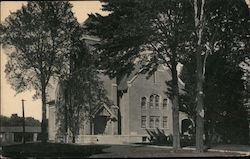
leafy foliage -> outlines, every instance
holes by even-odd
[[[65,73],[67,70],[65,63],[66,63],[72,48],[72,34],[78,24],[71,10],[72,7],[69,2],[53,1],[48,2],[40,1],[42,2],[33,1],[28,3],[27,6],[22,6],[22,8],[13,13],[8,17],[5,20],[1,25],[1,37],[0,42],[4,44],[4,46],[8,46],[12,47],[12,51],[8,55],[8,62],[5,69],[6,77],[11,86],[18,93],[22,92],[28,89],[36,89],[36,97],[42,97],[42,126],[43,142],[46,142],[46,122],[45,124],[46,116],[46,89],[49,84],[51,77],[55,77],[56,75]]]
[[[173,136],[172,135],[166,136],[164,131],[157,128],[156,130],[148,130],[146,129],[147,132],[149,136],[149,139],[150,143],[158,145],[172,145],[173,140]]]
[[[34,88],[39,95],[43,85],[47,85],[51,76],[62,71],[64,67],[63,63],[69,52],[71,43],[70,37],[71,33],[74,29],[74,26],[77,25],[70,8],[72,7],[69,3],[63,2],[29,2],[28,4],[10,15],[1,26],[1,42],[6,46],[12,46],[14,47],[8,55],[8,62],[5,71],[7,75],[7,78],[10,83],[17,92],[21,92],[33,88]]]
[[[248,58],[249,50],[248,45],[250,41],[246,39],[250,36],[248,9],[244,1],[232,1],[234,0],[226,1],[215,1],[206,1],[205,10],[205,19],[203,23],[203,29],[201,45],[203,52],[202,58],[203,62],[203,71],[205,79],[204,83],[205,125],[206,129],[213,135],[215,132],[211,129],[216,129],[216,133],[222,134],[225,136],[224,141],[231,140],[230,142],[244,142],[246,135],[246,112],[242,102],[244,95],[243,81],[241,79],[243,75],[243,71],[238,64],[245,63]],[[196,79],[195,75],[196,69],[194,66],[196,61],[191,54],[187,54],[187,59],[183,61],[184,66],[182,74],[182,78],[185,84],[187,94],[181,97],[181,105],[180,110],[186,112],[191,118],[196,119],[195,109],[197,101],[195,96],[196,92]],[[228,123],[240,123],[241,131],[239,132],[233,128],[233,126]],[[241,139],[235,139],[233,136],[237,134],[243,133]],[[231,114],[242,114],[241,119]],[[191,46],[188,50],[192,53],[193,48]],[[230,130],[234,130],[230,133],[224,134]],[[238,127],[235,124],[234,127]],[[207,140],[212,140],[211,138]]]
[[[189,5],[182,1],[156,1],[158,2],[146,0],[134,1],[129,0],[121,1],[110,1],[104,1],[103,10],[111,13],[107,16],[102,16],[98,14],[91,14],[89,22],[87,23],[88,29],[92,35],[96,35],[102,39],[103,43],[97,45],[97,47],[100,51],[101,67],[103,69],[111,76],[120,76],[126,73],[130,73],[135,64],[140,64],[142,69],[150,75],[155,71],[160,64],[163,64],[171,68],[170,59],[172,58],[172,54],[176,54],[175,51],[179,53],[182,47],[185,37],[188,26],[189,23],[185,24],[189,19],[187,11]]]
[[[220,54],[215,54],[210,56],[207,62],[207,67],[206,80],[204,85],[205,99],[204,97],[205,107],[205,128],[208,134],[208,141],[217,142],[212,139],[216,132],[217,133],[224,137],[221,139],[225,142],[236,143],[245,143],[246,140],[247,142],[248,132],[247,113],[243,103],[244,95],[244,81],[240,78],[242,78],[243,72],[240,67],[232,67],[230,63],[226,61],[224,57]],[[183,76],[183,81],[190,84],[189,87],[186,87],[187,94],[182,97],[181,99],[183,106],[179,109],[185,112],[190,115],[191,118],[195,119],[195,100],[192,94],[196,91],[193,86],[195,82],[192,76],[192,73],[194,70],[192,63],[190,63],[185,65],[183,72],[185,72]],[[241,136],[236,138],[235,136]]]
[[[130,74],[133,69],[139,66],[140,68],[138,73],[147,73],[149,78],[157,69],[161,65],[167,67],[171,70],[172,76],[172,80],[168,83],[171,89],[166,90],[166,94],[173,100],[173,114],[174,148],[179,147],[179,121],[178,117],[179,113],[178,102],[178,96],[179,92],[178,85],[178,80],[176,67],[181,58],[184,58],[183,53],[186,44],[185,40],[190,38],[190,28],[193,21],[189,18],[193,16],[189,11],[191,7],[192,7],[188,1],[174,0],[159,1],[145,0],[136,0],[138,1],[126,0],[121,1],[113,0],[104,0],[103,10],[111,13],[107,16],[102,16],[98,14],[91,14],[90,17],[89,23],[87,23],[87,27],[91,34],[99,37],[102,39],[102,43],[97,46],[99,52],[100,64],[100,68],[105,70],[105,73],[112,77],[117,77],[118,81],[125,74]]]
[[[83,34],[83,30],[79,27],[78,33],[75,37],[74,50],[71,54],[70,61],[69,74],[66,74],[66,77],[60,79],[58,86],[56,104],[56,109],[57,123],[59,124],[59,128],[57,133],[58,137],[65,135],[69,129],[69,133],[72,138],[72,142],[75,142],[75,139],[79,133],[80,129],[84,129],[84,125],[86,125],[81,123],[91,122],[93,117],[92,116],[95,109],[105,104],[109,106],[112,105],[111,101],[107,98],[105,89],[101,80],[99,76],[100,73],[95,66],[95,57],[92,51],[90,51],[90,46],[80,39]]]
[[[23,122],[23,121],[22,117],[17,116],[17,114],[12,114],[11,117],[2,116],[1,114],[0,118],[1,122],[1,126],[22,126]],[[31,117],[25,117],[25,125],[28,126],[40,126],[40,121],[35,119]]]

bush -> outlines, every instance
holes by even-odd
[[[149,136],[149,140],[151,144],[162,145],[172,145],[173,141],[173,139],[172,135],[166,136],[164,132],[164,130],[161,130],[157,128],[156,130],[146,130],[150,137]]]

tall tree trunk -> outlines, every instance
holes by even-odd
[[[172,78],[172,89],[173,93],[172,106],[172,110],[173,128],[173,146],[174,150],[176,150],[180,149],[180,139],[179,122],[179,94],[178,79],[176,67],[177,66],[177,62],[174,60],[177,58],[175,52],[173,52],[173,56],[171,60],[171,64],[172,68],[171,70]]]
[[[196,61],[197,67],[196,66],[197,72],[197,98],[196,115],[196,147],[197,151],[202,152],[203,152],[203,148],[204,144],[203,142],[204,128],[204,109],[203,92],[203,83],[202,66],[201,51],[199,51],[196,53],[196,57],[197,63]],[[199,50],[201,50],[200,48]]]
[[[42,143],[46,143],[47,141],[47,128],[46,113],[46,88],[43,84],[42,89],[42,116],[41,131],[41,137]]]
[[[68,110],[69,112],[68,108],[68,105],[72,103],[69,103],[70,99],[69,98],[71,97],[70,90],[71,90],[70,86],[70,82],[68,81],[66,81],[66,85],[67,87],[65,88],[68,88],[64,90],[64,101],[65,99],[64,107],[64,123],[65,121],[64,126],[64,142],[67,143],[68,131]]]
[[[172,112],[173,120],[173,146],[174,150],[176,150],[180,149],[180,137],[179,122],[179,101],[178,103],[179,98],[178,95],[174,95],[173,100]]]
[[[196,149],[199,153],[204,151],[203,135],[204,135],[204,103],[203,99],[204,97],[203,88],[203,84],[205,75],[203,73],[202,52],[202,45],[201,47],[202,36],[204,21],[204,10],[205,0],[199,0],[202,2],[198,4],[198,0],[194,0],[194,15],[196,34],[197,38],[196,53],[196,69],[197,85],[196,83],[197,90],[196,101],[197,99],[196,114]]]

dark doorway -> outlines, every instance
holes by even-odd
[[[96,135],[101,134],[105,134],[105,131],[107,123],[107,116],[96,116],[94,119],[94,134]]]
[[[191,134],[193,128],[193,124],[191,120],[189,119],[185,119],[183,121],[182,119],[182,124],[181,125],[182,129],[181,130],[183,135],[186,131],[188,134]]]

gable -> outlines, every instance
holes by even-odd
[[[170,81],[172,78],[171,74],[171,70],[166,67],[162,65],[160,65],[157,71],[152,75],[148,78],[148,76],[149,75],[140,73],[141,71],[138,66],[130,75],[128,75],[124,76],[120,82],[118,86],[118,90],[123,91],[128,89],[128,84],[133,85],[149,84],[151,85],[155,84],[165,86],[167,87],[165,82],[168,81]],[[180,78],[178,78],[179,90],[182,94],[185,86],[185,85]]]
[[[111,113],[107,111],[108,110],[103,107],[97,111],[95,115],[102,116],[111,116],[112,114]]]
[[[118,118],[114,112],[113,112],[111,108],[109,108],[104,102],[101,106],[96,108],[96,110],[94,110],[91,116],[94,118],[96,115],[103,116],[110,116],[110,118],[118,119]],[[117,108],[116,106],[113,107]]]

